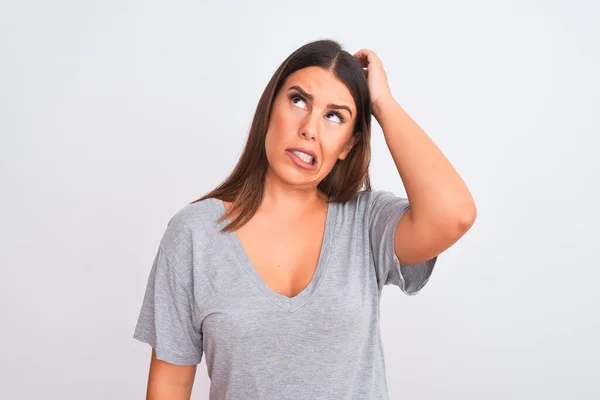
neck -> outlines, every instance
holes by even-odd
[[[327,196],[319,190],[316,186],[308,187],[304,187],[294,186],[282,181],[268,171],[266,175],[265,180],[262,203],[259,210],[266,212],[275,212],[281,215],[300,216],[308,212],[314,211],[317,208],[321,208],[327,204]]]

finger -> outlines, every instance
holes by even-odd
[[[369,59],[369,55],[370,51],[367,49],[360,49],[359,51],[354,54],[354,56],[360,63],[363,67],[367,67],[370,61]]]
[[[364,68],[370,65],[381,64],[381,61],[375,52],[371,50],[367,49],[361,49],[354,55]]]

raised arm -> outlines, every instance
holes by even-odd
[[[362,49],[354,55],[367,69],[367,78],[371,95],[373,115],[381,126],[389,149],[406,192],[411,207],[399,222],[395,232],[395,253],[402,264],[416,264],[430,259],[448,248],[462,237],[470,228],[476,219],[477,211],[473,197],[462,179],[449,161],[438,147],[420,127],[405,111],[391,94],[386,74],[381,61],[372,50]]]

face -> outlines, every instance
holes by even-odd
[[[287,183],[303,188],[316,187],[330,172],[337,160],[344,160],[356,142],[359,135],[352,135],[357,113],[352,95],[344,83],[327,70],[314,65],[294,72],[288,76],[274,101],[265,140],[266,153],[269,164],[267,178],[275,177]]]

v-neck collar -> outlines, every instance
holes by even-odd
[[[246,252],[236,232],[224,232],[235,254],[236,258],[248,274],[250,278],[265,295],[273,302],[286,311],[293,312],[299,309],[306,304],[318,288],[325,273],[327,267],[333,240],[333,233],[334,225],[337,209],[333,203],[328,203],[324,232],[316,268],[312,278],[308,285],[300,292],[291,298],[272,290],[258,273]],[[212,201],[219,213],[219,217],[223,215],[226,211],[223,201],[216,198],[211,198]],[[226,219],[219,228],[228,224],[230,220]]]

